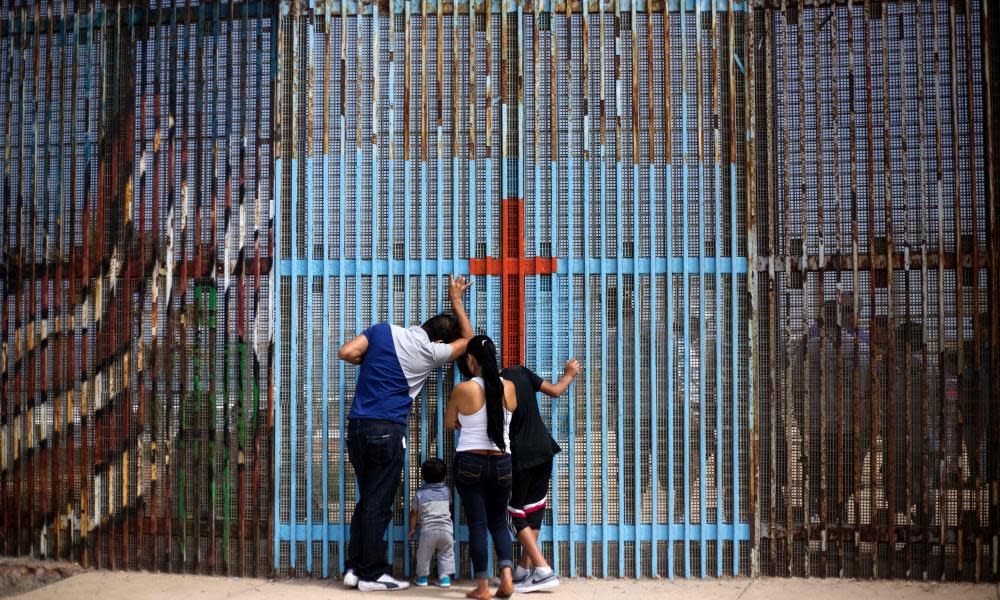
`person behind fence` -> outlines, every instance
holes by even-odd
[[[358,498],[351,523],[344,584],[364,591],[399,590],[407,588],[410,583],[394,579],[390,574],[385,536],[403,469],[407,418],[413,402],[420,392],[427,377],[436,369],[464,354],[473,331],[462,302],[462,295],[472,285],[463,277],[451,278],[448,292],[456,315],[439,314],[418,327],[404,328],[386,323],[373,325],[339,349],[339,358],[359,366],[355,396],[348,415],[347,449],[357,480]]]
[[[411,540],[417,533],[418,524],[420,534],[416,556],[416,574],[414,582],[417,587],[428,586],[431,561],[437,552],[438,576],[437,585],[446,589],[451,586],[451,576],[454,572],[455,563],[452,514],[451,509],[451,491],[445,480],[447,468],[444,462],[437,458],[431,458],[424,461],[421,467],[421,475],[424,482],[416,491],[411,502],[409,522],[409,536]]]
[[[472,379],[455,386],[443,417],[448,428],[460,429],[454,464],[454,482],[461,499],[469,530],[469,548],[477,586],[465,595],[476,600],[490,600],[488,561],[489,553],[487,533],[491,536],[500,571],[500,584],[495,596],[506,598],[514,593],[512,576],[513,551],[506,510],[510,497],[512,482],[509,429],[512,415],[517,407],[516,391],[513,384],[500,378],[495,344],[488,336],[479,335],[470,340],[466,360]]]

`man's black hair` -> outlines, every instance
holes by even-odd
[[[461,332],[459,324],[455,317],[449,314],[441,313],[429,319],[421,326],[427,334],[431,341],[439,341],[445,343],[451,343],[461,337]]]
[[[444,481],[447,472],[447,468],[444,462],[437,458],[431,458],[424,461],[421,467],[421,473],[422,479],[428,483],[440,483]]]

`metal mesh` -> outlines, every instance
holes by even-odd
[[[0,146],[4,147],[2,328],[4,361],[0,476],[3,498],[2,552],[82,561],[98,567],[257,575],[269,573],[270,440],[269,421],[270,262],[271,92],[270,16],[259,3],[207,7],[128,3],[92,6],[25,3],[5,6],[1,57],[8,84],[3,86]]]
[[[863,7],[829,6],[767,13],[768,49],[759,65],[766,70],[768,160],[766,237],[760,238],[765,281],[761,357],[760,557],[762,573],[817,576],[977,579],[994,573],[987,507],[978,500],[987,492],[982,451],[988,440],[986,417],[988,346],[983,313],[987,291],[984,174],[982,77],[979,7],[934,2]]]

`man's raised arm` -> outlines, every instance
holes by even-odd
[[[450,360],[455,360],[465,354],[468,342],[474,337],[474,331],[464,307],[463,298],[464,292],[472,286],[472,281],[467,281],[465,276],[461,276],[457,279],[452,275],[450,277],[449,294],[460,328],[461,337],[449,344],[451,347],[451,356]]]

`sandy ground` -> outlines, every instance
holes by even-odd
[[[619,600],[623,597],[713,600],[768,600],[786,598],[794,600],[815,600],[838,599],[920,600],[933,598],[961,600],[1000,600],[1000,588],[995,584],[957,584],[786,579],[658,580],[627,581],[574,579],[566,581],[554,591],[534,594],[534,600]],[[360,600],[361,592],[344,589],[339,582],[313,581],[288,581],[276,582],[267,580],[99,571],[89,571],[19,596],[26,599],[78,600],[134,600],[168,598],[191,600],[222,598],[273,600],[289,599]],[[429,600],[433,598],[461,600],[469,587],[461,584],[449,590],[429,588],[391,593],[363,594],[367,599],[388,598],[392,600]]]

